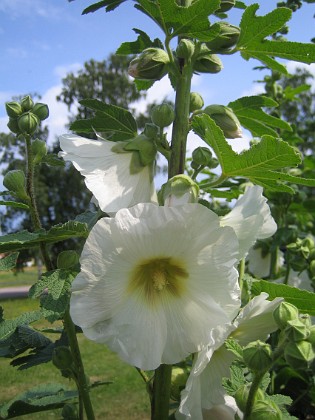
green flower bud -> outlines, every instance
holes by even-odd
[[[283,416],[281,411],[276,403],[271,400],[265,400],[263,401],[258,401],[254,406],[252,410],[250,415],[249,420],[282,420]]]
[[[183,59],[188,60],[192,57],[194,53],[195,47],[194,43],[191,40],[187,39],[181,39],[176,49],[176,56],[179,58]]]
[[[137,57],[131,61],[128,70],[128,74],[133,77],[137,79],[154,80],[159,80],[166,75],[167,71],[167,64],[169,63],[169,59],[168,55],[164,50],[157,48],[147,48]]]
[[[293,341],[300,341],[305,339],[309,336],[310,332],[308,327],[302,322],[298,319],[287,321],[287,325],[284,331],[288,339],[292,340]]]
[[[230,24],[226,22],[219,22],[215,25],[219,25],[220,29],[219,35],[212,40],[206,43],[207,47],[211,50],[212,53],[228,54],[236,44],[239,38],[240,33],[240,29],[236,26]]]
[[[188,203],[197,203],[199,194],[199,187],[190,177],[186,175],[181,174],[173,177],[169,179],[166,183],[162,185],[161,189],[158,194],[159,202],[164,205],[169,206],[173,206],[180,205]]]
[[[76,251],[72,250],[66,250],[68,251],[63,251],[58,255],[57,260],[57,265],[58,269],[69,269],[75,266],[79,263],[79,256]]]
[[[274,319],[280,329],[285,329],[287,325],[288,321],[297,320],[299,315],[298,309],[293,305],[287,302],[281,302],[274,311],[273,314]]]
[[[194,64],[194,71],[200,73],[209,73],[214,74],[220,72],[223,68],[223,64],[219,57],[215,54],[211,54],[210,50],[205,46],[207,45],[203,45],[201,49],[201,51],[196,60]]]
[[[314,248],[315,244],[314,243],[314,239],[311,237],[306,237],[302,242],[302,246],[304,246],[310,249],[313,248]]]
[[[191,92],[190,94],[190,98],[189,111],[191,113],[202,108],[204,104],[204,101],[200,94],[195,92]]]
[[[221,105],[210,105],[205,108],[202,112],[203,112],[210,116],[221,129],[223,132],[226,138],[234,139],[235,138],[242,137],[241,125],[238,119],[231,108]]]
[[[247,402],[250,388],[250,384],[245,384],[239,388],[234,395],[237,405],[242,412],[244,412],[246,407]],[[263,391],[262,391],[259,387],[255,396],[254,404],[259,401],[264,401],[265,399],[265,395]]]
[[[315,260],[313,260],[310,262],[309,269],[312,276],[315,276]]]
[[[200,165],[207,166],[210,161],[211,163],[212,157],[212,153],[208,148],[204,147],[197,147],[192,153],[192,158],[194,163],[199,166]]]
[[[78,415],[76,405],[74,404],[66,404],[63,406],[62,413],[62,418],[65,420],[76,420],[78,419]]]
[[[312,321],[310,315],[306,314],[300,314],[299,316],[299,320],[305,325],[309,328],[312,326]]]
[[[22,108],[24,112],[30,111],[34,105],[32,98],[28,95],[23,98],[22,99],[20,103]]]
[[[3,184],[7,190],[12,192],[19,198],[23,200],[28,200],[28,196],[26,190],[26,181],[24,172],[21,170],[13,170],[6,173],[3,180]]]
[[[36,103],[32,109],[32,113],[34,114],[42,121],[48,118],[49,114],[49,109],[47,105],[43,103]]]
[[[158,133],[158,128],[155,124],[151,123],[146,123],[144,129],[143,134],[147,137],[151,139],[155,139],[157,137]]]
[[[9,128],[11,132],[18,135],[22,133],[21,132],[18,125],[18,120],[15,118],[9,118],[9,123],[8,121],[7,127]]]
[[[53,363],[58,369],[63,370],[67,370],[72,367],[71,366],[73,361],[72,355],[69,348],[65,346],[59,346],[53,349],[52,360]]]
[[[37,116],[31,112],[25,112],[25,113],[21,115],[18,119],[18,126],[22,134],[27,134],[31,135],[35,132],[38,127],[39,123],[39,120]]]
[[[309,255],[309,259],[311,260],[315,260],[315,248],[314,248],[312,249],[311,250]]]
[[[228,11],[235,6],[235,0],[221,0],[219,9],[217,9],[215,13],[224,13]]]
[[[142,167],[147,166],[153,163],[156,157],[157,150],[155,143],[143,134],[140,135],[125,144],[124,149],[126,151],[131,151],[136,152],[139,156],[140,163]]]
[[[254,371],[260,371],[264,370],[269,367],[272,361],[272,351],[270,345],[267,344],[261,341],[257,340],[257,341],[251,343],[246,346],[243,350],[243,357],[244,361],[248,368]]]
[[[16,118],[20,116],[23,112],[23,110],[21,106],[18,102],[14,101],[10,102],[8,102],[5,104],[7,115],[11,118]]]
[[[180,396],[181,392],[185,387],[188,375],[186,371],[186,370],[183,369],[178,367],[176,367],[172,369],[171,388],[171,398],[176,401],[180,401]]]
[[[285,347],[284,351],[284,355],[285,359],[290,366],[297,370],[302,369],[307,369],[310,364],[314,358],[314,353],[312,345],[309,341],[300,341],[298,342],[289,342]]]
[[[33,155],[33,160],[34,164],[37,164],[41,162],[43,157],[47,155],[47,147],[45,141],[39,139],[35,139],[32,143],[31,148]]]
[[[175,114],[174,110],[172,106],[166,103],[162,103],[161,105],[157,105],[152,107],[150,114],[152,122],[157,126],[162,128],[165,127],[169,126],[174,120],[175,116]]]

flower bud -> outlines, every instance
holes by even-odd
[[[21,132],[18,125],[18,120],[15,118],[9,118],[9,123],[8,121],[7,127],[9,128],[11,132],[18,135],[22,133]]]
[[[309,341],[300,341],[298,342],[289,342],[286,346],[284,350],[284,355],[285,359],[290,366],[297,370],[302,369],[306,369],[313,360],[314,358],[314,353],[312,345]]]
[[[188,375],[187,374],[186,370],[183,369],[178,367],[174,367],[172,370],[171,387],[171,398],[176,401],[180,401],[180,396],[181,392],[185,387]]]
[[[240,33],[240,29],[236,26],[230,24],[226,22],[219,22],[215,25],[219,25],[220,29],[219,35],[210,41],[206,43],[207,47],[211,50],[212,53],[228,54],[236,44],[239,38]]]
[[[47,147],[45,141],[39,139],[35,139],[32,143],[31,148],[33,155],[33,160],[34,164],[37,164],[41,162],[43,157],[47,155]]]
[[[154,80],[159,80],[166,75],[167,71],[167,65],[169,62],[169,58],[167,53],[163,50],[159,48],[147,48],[137,57],[131,61],[128,70],[128,74],[133,77],[137,79]]]
[[[201,73],[210,73],[214,74],[220,72],[223,68],[223,64],[219,57],[215,54],[211,54],[210,50],[205,46],[207,45],[203,45],[201,49],[201,51],[196,60],[194,64],[194,71]]]
[[[242,132],[240,123],[238,119],[231,108],[221,105],[210,105],[205,108],[202,112],[210,116],[221,129],[223,132],[226,138],[230,138],[232,139],[242,137]]]
[[[204,101],[200,94],[195,92],[191,92],[190,94],[190,98],[189,111],[191,113],[202,108],[204,104]]]
[[[68,251],[63,251],[58,255],[57,260],[57,265],[58,269],[69,269],[75,266],[79,263],[79,256],[76,251],[72,250],[66,250]]]
[[[173,177],[163,184],[161,189],[158,194],[159,202],[166,206],[173,206],[182,205],[188,203],[194,203],[198,202],[199,190],[198,186],[190,177],[186,175],[181,174]]]
[[[32,99],[29,95],[26,95],[20,102],[21,106],[24,112],[30,111],[32,108],[34,104],[33,100]]]
[[[13,193],[18,197],[21,199],[26,200],[28,199],[28,196],[26,192],[26,181],[24,172],[21,170],[13,170],[6,173],[3,179],[3,184],[7,190],[12,192]]]
[[[52,359],[53,364],[59,369],[62,370],[66,370],[70,368],[72,364],[73,360],[72,355],[69,348],[65,346],[58,346],[53,350]]]
[[[246,346],[243,350],[243,357],[244,361],[248,368],[254,371],[261,371],[267,369],[270,365],[272,361],[272,351],[270,345],[267,344],[261,341],[257,340],[257,341],[251,343]]]
[[[33,135],[36,130],[38,126],[39,122],[39,120],[37,116],[31,112],[25,112],[25,113],[21,115],[18,119],[18,126],[22,134],[26,134]]]
[[[211,162],[212,158],[212,153],[208,148],[204,147],[197,147],[192,153],[192,160],[194,163],[195,164],[199,166],[202,165],[202,166],[206,166]]]
[[[158,128],[155,124],[151,123],[146,123],[144,129],[143,134],[147,137],[151,139],[155,139],[157,137],[158,133]]]
[[[298,319],[299,313],[297,308],[293,305],[287,302],[281,302],[274,311],[273,314],[274,319],[276,323],[280,329],[285,329],[287,325],[288,321],[290,321]]]
[[[8,102],[5,104],[7,115],[11,118],[16,118],[20,116],[23,112],[23,110],[20,104],[21,103],[19,103],[15,101],[11,101],[13,102]]]
[[[235,6],[235,0],[221,0],[219,9],[217,9],[215,13],[224,13],[228,11]]]
[[[183,59],[188,60],[192,57],[194,53],[195,47],[194,43],[191,40],[187,39],[181,39],[176,49],[176,56],[179,58]]]
[[[281,411],[276,403],[271,400],[266,399],[262,401],[258,401],[254,406],[252,410],[250,415],[249,420],[282,420],[283,416]]]
[[[150,114],[152,122],[157,126],[162,128],[165,127],[169,126],[174,120],[175,116],[175,114],[174,110],[172,106],[166,103],[162,103],[161,105],[157,105],[152,107]]]
[[[32,109],[32,113],[34,114],[42,121],[48,118],[49,114],[49,109],[47,105],[43,103],[36,103]]]
[[[238,389],[234,395],[237,405],[242,412],[244,412],[246,408],[249,392],[250,388],[250,384],[244,384]],[[265,400],[265,395],[263,391],[262,391],[259,387],[255,396],[254,404],[254,406],[257,401],[261,401]]]
[[[305,339],[309,336],[310,332],[308,327],[302,322],[298,319],[287,321],[287,325],[284,331],[286,335],[287,338],[293,341],[300,341]]]

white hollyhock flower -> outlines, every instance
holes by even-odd
[[[210,343],[214,344],[216,338],[211,331],[218,326],[223,330],[237,314],[240,303],[237,271],[234,267],[238,253],[238,241],[232,228],[221,227],[218,216],[200,204],[187,204],[181,207],[160,207],[153,204],[145,203],[117,211],[115,218],[103,218],[93,227],[84,247],[81,257],[81,271],[73,282],[70,309],[72,320],[80,326],[87,337],[100,343],[105,343],[127,362],[145,370],[153,370],[163,363],[168,364],[177,363],[192,353],[201,350],[204,345]]]
[[[260,295],[252,299],[241,311],[235,320],[229,331],[225,331],[225,337],[221,334],[221,342],[217,341],[215,347],[209,347],[208,351],[204,350],[199,353],[194,363],[189,377],[186,384],[186,388],[181,392],[181,403],[175,418],[179,420],[185,419],[198,420],[215,420],[219,419],[234,420],[236,412],[241,416],[234,399],[230,396],[228,396],[222,385],[222,378],[230,376],[230,366],[235,357],[233,353],[228,351],[223,344],[225,338],[230,337],[235,339],[243,346],[258,339],[265,340],[269,334],[278,328],[273,318],[273,311],[278,306],[282,299],[278,298],[271,301],[267,300],[268,295],[262,292]]]
[[[115,153],[112,149],[117,143],[105,140],[93,140],[70,134],[66,134],[59,137],[60,142],[60,146],[62,150],[59,154],[64,160],[71,161],[75,167],[85,178],[85,183],[88,189],[92,192],[98,203],[102,211],[109,213],[113,213],[124,207],[130,207],[140,202],[147,202],[156,201],[154,186],[152,178],[152,167],[144,165],[142,170],[136,173],[130,173],[130,167],[133,152],[119,153]]]
[[[253,247],[249,250],[247,258],[248,262],[248,271],[257,278],[261,278],[268,277],[270,274],[271,257],[271,253],[264,254],[262,249]],[[277,260],[276,264],[278,269],[284,265],[284,257],[282,252],[278,249],[277,256]]]
[[[257,239],[262,239],[270,237],[276,232],[277,226],[271,215],[269,207],[267,203],[267,199],[262,195],[263,191],[262,187],[255,185],[247,188],[244,194],[237,201],[231,212],[221,218],[221,226],[231,226],[234,230],[238,238],[240,245],[240,250],[239,259],[244,258],[251,247],[253,246]]]

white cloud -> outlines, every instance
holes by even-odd
[[[72,63],[68,65],[56,66],[53,71],[53,72],[60,80],[65,77],[66,77],[67,73],[68,75],[71,71],[73,73],[77,73],[79,70],[83,68],[82,64],[80,63]]]
[[[246,96],[253,96],[261,94],[265,92],[264,85],[263,83],[253,83],[251,87],[249,89],[242,92],[241,97]]]
[[[307,70],[309,72],[315,77],[315,63],[310,64],[300,63],[293,61],[289,61],[286,65],[286,67],[288,71],[290,74],[294,74],[298,68]]]
[[[42,17],[49,18],[54,18],[63,16],[60,9],[45,0],[1,0],[0,5],[0,12],[7,14],[10,18],[15,19],[19,17],[31,17],[35,15]]]

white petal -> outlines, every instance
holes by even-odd
[[[251,274],[258,278],[264,278],[269,276],[270,274],[271,254],[263,255],[261,248],[256,248],[254,247],[249,250],[247,258],[248,262],[248,269]],[[278,250],[277,257],[277,267],[281,267],[284,263],[284,258],[282,252]]]
[[[116,211],[123,207],[129,207],[141,202],[150,202],[154,197],[154,186],[150,179],[149,167],[144,167],[143,170],[136,174],[131,174],[129,169],[132,153],[116,153],[111,150],[115,143],[105,140],[92,140],[77,136],[68,134],[59,137],[60,142],[60,146],[63,151],[58,154],[66,160],[71,161],[84,177],[87,188],[93,193],[101,209],[105,212],[111,213]]]

